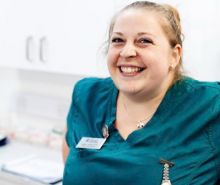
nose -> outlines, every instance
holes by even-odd
[[[120,55],[121,57],[130,58],[131,57],[135,57],[137,54],[135,46],[131,43],[126,43],[122,49],[121,48]]]

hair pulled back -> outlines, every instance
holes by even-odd
[[[182,48],[183,37],[181,25],[180,16],[177,9],[170,5],[166,4],[161,4],[148,1],[137,1],[135,2],[130,4],[125,7],[120,11],[112,18],[108,33],[108,45],[109,45],[114,26],[117,19],[120,14],[130,9],[138,9],[150,11],[157,13],[159,17],[160,23],[163,30],[170,44],[171,48],[174,48],[178,43]],[[174,81],[179,80],[182,76],[182,55],[179,62],[175,69],[175,74]]]

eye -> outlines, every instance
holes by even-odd
[[[142,38],[138,40],[138,43],[145,44],[153,44],[153,41],[151,39],[147,38]]]
[[[124,42],[124,40],[120,38],[114,38],[110,41],[113,43],[117,43],[115,44],[120,43]]]

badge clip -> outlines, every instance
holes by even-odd
[[[105,124],[102,129],[102,133],[103,137],[107,139],[109,136],[109,130],[107,125]]]
[[[169,177],[169,168],[175,165],[174,164],[174,163],[170,161],[162,159],[161,158],[160,163],[164,165],[163,174],[163,179],[161,185],[172,185]]]

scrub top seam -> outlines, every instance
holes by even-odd
[[[219,157],[217,151],[217,147],[215,145],[213,131],[213,125],[210,124],[209,127],[209,133],[208,131],[209,135],[209,140],[210,146],[212,149],[213,155],[217,156],[218,157]],[[216,172],[217,178],[220,174],[220,164],[217,163],[217,159],[215,157],[214,161],[215,161]],[[217,116],[217,121],[219,117],[220,119],[220,115]]]
[[[71,106],[70,106],[66,121],[67,121],[67,127],[68,129],[65,135],[65,138],[67,143],[70,148],[72,146],[77,143],[75,143],[74,132],[75,132],[74,125],[75,124],[73,120],[78,118],[78,114],[79,114],[77,109],[76,106],[78,102],[79,96],[79,88],[80,86],[78,85],[79,83],[80,82],[76,83],[72,91],[73,92],[72,95]],[[73,132],[73,133],[71,136],[69,132]]]
[[[207,130],[208,128],[208,140],[212,155],[212,156],[216,156],[217,153],[215,152],[217,152],[216,149],[215,145],[213,141],[213,128],[211,124],[209,124]],[[217,161],[215,158],[214,161],[216,172],[216,177],[218,177],[218,172],[219,174],[218,170],[218,166]]]
[[[112,120],[113,112],[114,111],[113,108],[113,104],[115,96],[114,95],[114,89],[115,91],[114,86],[115,85],[111,84],[113,86],[110,88],[111,94],[110,92],[111,97],[110,95],[110,101],[108,103],[108,108],[107,112],[108,110],[107,117],[107,123],[105,123],[109,126],[108,127],[112,124]]]
[[[218,90],[220,94],[220,82],[216,82],[212,84],[214,85],[207,84],[210,82],[206,83],[208,82],[200,82],[203,84],[196,86],[194,85],[196,84],[192,84],[187,78],[185,81],[186,84],[190,86],[193,90],[197,90],[197,89],[206,87],[216,90]],[[184,79],[185,78],[181,79],[184,80]],[[181,80],[180,81],[181,83]],[[217,85],[219,86],[216,86]]]

